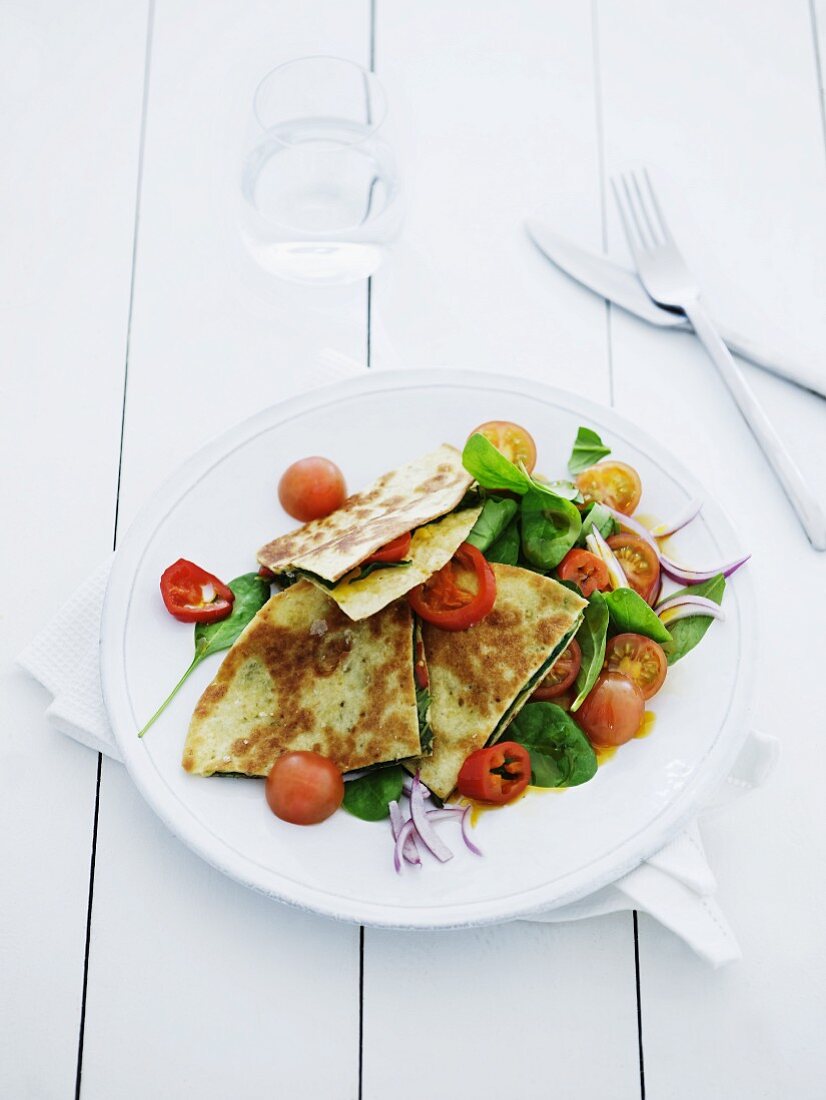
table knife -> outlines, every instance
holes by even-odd
[[[557,234],[538,219],[530,219],[525,223],[528,234],[543,254],[565,273],[590,290],[653,325],[691,331],[691,326],[684,315],[672,312],[655,304],[647,294],[636,274],[600,254],[591,252]],[[826,398],[826,364],[805,363],[777,350],[759,346],[726,326],[715,321],[718,331],[731,351],[763,369]]]

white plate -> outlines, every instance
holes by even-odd
[[[700,518],[675,539],[680,556],[699,565],[729,559],[741,550],[725,514],[688,472],[643,432],[608,409],[532,381],[446,370],[371,374],[273,407],[230,431],[197,454],[154,495],[120,545],[112,571],[102,620],[101,665],[105,703],[123,760],[143,796],[174,833],[204,859],[239,881],[280,900],[338,918],[387,927],[446,928],[506,920],[579,899],[627,872],[671,839],[728,771],[745,736],[754,650],[753,598],[747,571],[738,574],[725,596],[726,623],[713,625],[701,645],[671,671],[653,706],[657,718],[652,733],[623,747],[586,786],[532,795],[504,810],[484,814],[474,834],[485,853],[483,859],[466,852],[451,822],[442,827],[457,856],[445,866],[427,858],[423,868],[394,873],[389,825],[363,822],[340,811],[319,827],[299,828],[282,823],[267,810],[260,779],[194,777],[181,770],[180,758],[190,713],[221,662],[219,655],[203,663],[143,741],[135,734],[190,662],[193,632],[167,615],[158,594],[158,580],[164,568],[179,557],[192,559],[225,579],[256,568],[255,549],[293,525],[277,504],[275,489],[280,472],[298,456],[325,453],[341,466],[351,487],[362,487],[380,473],[447,441],[460,445],[474,425],[492,418],[509,418],[527,427],[538,442],[541,468],[550,476],[562,476],[578,424],[594,426],[617,457],[637,467],[645,489],[640,512],[666,518],[695,495],[706,501]]]

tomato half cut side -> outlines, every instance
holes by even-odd
[[[405,532],[379,549],[361,563],[363,565],[374,563],[393,563],[405,560],[409,553],[412,540],[411,532]]]
[[[531,701],[548,701],[562,696],[575,681],[581,666],[581,649],[576,640],[572,639],[569,645],[556,661],[532,694]]]
[[[523,792],[530,782],[531,774],[530,754],[525,747],[515,742],[503,742],[472,752],[464,762],[460,771],[457,784],[460,795],[491,804],[503,804],[514,799]]]
[[[179,559],[163,572],[160,581],[161,594],[167,610],[178,620],[184,622],[215,622],[227,617],[232,611],[234,595],[230,588],[217,578],[194,563],[185,559]]]
[[[652,607],[660,590],[660,564],[656,553],[651,545],[644,539],[634,533],[622,533],[608,537],[607,544],[613,551],[623,569],[629,584]]]
[[[665,680],[667,671],[667,659],[662,647],[655,641],[637,633],[624,633],[615,636],[609,640],[606,650],[605,667],[608,671],[621,673],[634,682],[642,693],[646,702],[660,690]]]
[[[585,470],[574,479],[587,502],[600,502],[626,515],[632,515],[640,501],[642,490],[641,480],[636,470],[627,464],[616,462],[602,462]]]
[[[581,591],[583,597],[588,598],[597,590],[603,591],[610,587],[610,580],[607,566],[600,557],[585,549],[575,548],[567,553],[557,568],[559,579],[575,583]]]
[[[536,465],[537,453],[535,441],[528,431],[515,423],[507,421],[496,420],[482,423],[471,434],[482,434],[510,461],[517,465],[523,464],[528,473],[532,472]]]
[[[453,559],[424,583],[408,592],[408,600],[415,613],[423,620],[447,631],[462,631],[482,620],[493,608],[496,597],[496,580],[493,570],[480,551],[469,543],[463,543],[456,552]],[[455,571],[455,564],[475,575],[476,591],[459,586]]]

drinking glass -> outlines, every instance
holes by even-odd
[[[278,66],[262,79],[256,90],[242,175],[241,232],[248,250],[262,268],[280,277],[306,283],[348,283],[367,277],[378,267],[388,243],[398,231],[401,216],[400,189],[393,151],[385,139],[387,106],[384,90],[374,74],[349,61],[334,57],[318,56],[297,59]]]

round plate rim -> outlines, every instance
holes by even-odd
[[[734,528],[721,505],[669,451],[631,421],[609,407],[533,379],[449,368],[413,368],[402,371],[376,371],[327,385],[270,406],[211,440],[186,461],[150,496],[120,543],[110,572],[101,621],[100,644],[101,682],[105,706],[123,763],[144,799],[175,836],[216,869],[250,888],[289,905],[341,920],[394,929],[444,929],[469,927],[524,918],[577,901],[616,881],[663,847],[685,827],[732,766],[749,730],[748,705],[754,665],[755,599],[749,574],[738,576],[738,605],[740,613],[740,657],[731,705],[701,770],[640,837],[631,837],[606,856],[566,876],[562,891],[558,880],[543,894],[542,887],[500,898],[430,908],[381,905],[339,896],[333,904],[328,893],[287,880],[281,885],[276,874],[249,860],[239,860],[237,851],[205,830],[177,798],[169,798],[154,780],[154,766],[131,725],[120,720],[126,713],[126,688],[122,646],[112,643],[121,636],[134,579],[135,565],[149,537],[203,468],[256,433],[341,398],[426,386],[506,391],[600,420],[664,466],[681,486],[705,501],[713,501],[720,518],[714,529],[735,546],[740,544]]]

